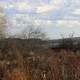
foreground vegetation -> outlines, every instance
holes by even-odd
[[[21,40],[17,40],[7,39],[9,40],[4,40],[0,41],[0,70],[0,80],[79,80],[80,78],[80,55],[78,50],[76,53],[75,53],[71,51],[67,51],[63,49],[60,49],[60,51],[55,51],[54,49],[44,48],[42,46],[40,47],[41,46],[35,47],[37,46],[28,47],[33,43],[26,42]],[[44,44],[41,41],[40,46],[41,44],[41,43]]]

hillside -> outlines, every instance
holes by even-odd
[[[67,38],[61,39],[52,40],[48,41],[49,45],[48,46],[55,49],[58,48],[71,49],[69,50],[75,51],[80,50],[80,37],[75,37],[71,38]]]

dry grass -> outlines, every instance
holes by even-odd
[[[7,54],[3,57],[5,59],[0,60],[0,80],[79,80],[80,78],[80,56],[79,54],[77,55],[74,54],[76,53],[63,51],[59,52],[46,51],[48,52],[46,53],[41,52],[41,54],[37,54],[37,56],[35,53],[29,56],[25,56],[24,53],[25,53],[24,49],[23,49],[16,47],[15,43],[14,41],[14,45],[10,44],[13,46],[10,46],[11,51],[12,51],[16,54],[13,56],[12,55],[6,56],[8,57],[14,57],[15,55],[15,58],[12,59],[12,61],[10,61],[11,59],[6,60],[5,57]],[[54,55],[56,54],[58,53],[58,55]],[[8,52],[9,54],[9,51]]]

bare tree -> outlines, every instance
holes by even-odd
[[[35,26],[31,26],[31,25],[27,27],[22,31],[22,33],[20,35],[21,38],[29,39],[33,38],[34,39],[46,39],[47,38],[46,33],[41,30],[43,29],[39,27],[35,28],[33,27]]]
[[[62,35],[61,34],[62,38],[62,41],[61,46],[62,46],[67,49],[69,50],[73,49],[74,51],[74,44],[73,46],[74,40],[73,42],[74,32],[70,34],[69,34],[68,38],[66,38]]]

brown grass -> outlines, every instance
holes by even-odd
[[[24,49],[19,48],[15,46],[15,41],[13,46],[11,43],[12,46],[10,48],[12,52],[13,50],[15,54],[15,58],[11,59],[13,60],[11,62],[9,58],[8,60],[6,59],[5,58],[5,57],[7,54],[3,57],[5,59],[1,60],[0,61],[0,80],[79,80],[80,78],[80,55],[76,53],[74,53],[70,51],[71,52],[67,51],[69,52],[62,50],[61,52],[49,51],[47,50],[43,52],[35,53],[29,56],[25,56],[24,53],[25,53]],[[12,57],[12,55],[8,56],[11,57]]]

